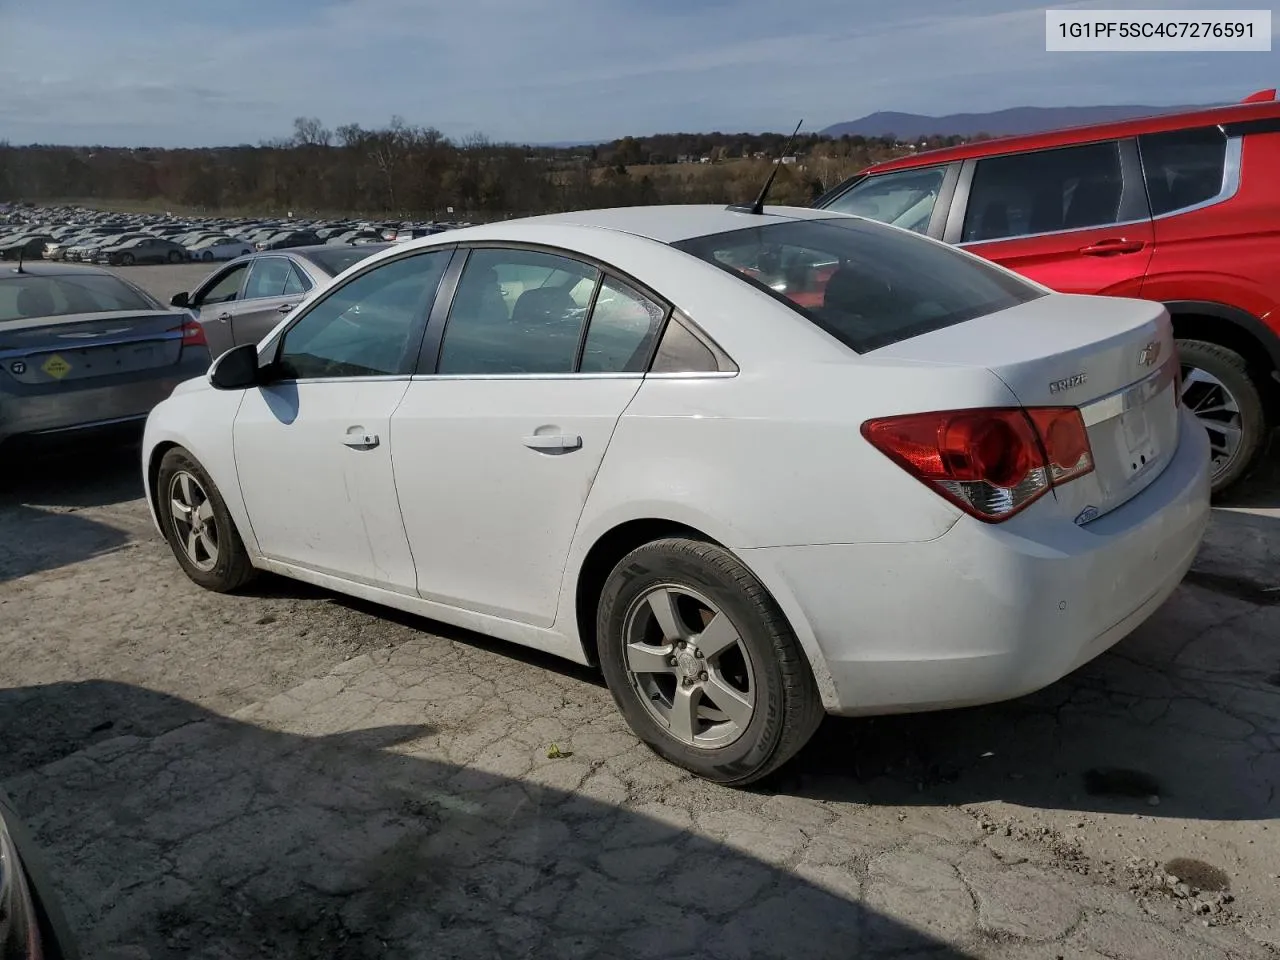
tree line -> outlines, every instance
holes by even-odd
[[[68,201],[170,206],[203,213],[355,214],[392,217],[485,219],[582,208],[658,203],[742,202],[754,198],[788,139],[782,134],[663,134],[592,145],[536,146],[494,143],[479,135],[454,142],[435,128],[411,125],[398,116],[379,129],[350,124],[331,129],[315,118],[299,117],[290,136],[254,145],[178,149],[0,145],[0,201]],[[960,138],[932,138],[926,144],[902,145],[889,138],[829,137],[813,134],[797,138],[790,151],[797,159],[781,166],[770,198],[773,203],[804,203],[863,167],[910,150],[956,143]]]

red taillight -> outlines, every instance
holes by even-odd
[[[988,522],[999,522],[1021,511],[1051,489],[1092,471],[1093,464],[1088,435],[1079,409],[1069,408],[1000,408],[923,413],[869,420],[862,427],[862,435],[885,455],[971,515]]]
[[[202,325],[194,319],[189,319],[178,327],[170,328],[171,331],[181,331],[183,346],[207,346],[207,339]]]

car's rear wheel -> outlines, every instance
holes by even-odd
[[[121,264],[127,266],[132,266],[135,262],[134,254],[126,253],[121,255],[120,260]]]
[[[211,261],[214,259],[214,255],[211,250],[206,250],[201,254],[201,259],[205,261]]]
[[[203,467],[183,448],[175,447],[165,453],[160,464],[155,491],[162,529],[175,556],[187,576],[200,586],[218,592],[233,591],[248,582],[256,573],[223,498]]]
[[[730,553],[717,545],[681,538],[659,540],[637,548],[619,562],[604,585],[597,615],[598,644],[602,671],[619,708],[636,735],[664,758],[702,777],[722,783],[744,784],[763,778],[787,761],[809,740],[824,716],[821,700],[805,655],[777,604],[754,575]]]
[[[1264,444],[1268,429],[1264,405],[1258,386],[1252,377],[1246,360],[1236,352],[1214,343],[1195,340],[1178,340],[1181,365],[1183,403],[1207,431],[1211,449],[1211,482],[1213,494],[1221,493],[1245,475],[1253,465]]]
[[[183,258],[179,252],[175,250],[170,250],[167,257],[169,263],[174,264],[182,262]]]

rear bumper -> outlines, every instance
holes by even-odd
[[[1083,527],[1068,523],[988,525],[966,517],[936,540],[915,543],[782,547],[743,551],[744,559],[777,597],[799,632],[807,633],[825,661],[824,703],[831,713],[852,714],[906,712],[981,704],[1017,697],[1050,684],[1109,648],[1144,622],[1172,593],[1195,558],[1210,516],[1207,437],[1193,422],[1185,424],[1179,449],[1162,474],[1136,498]]]
[[[13,438],[100,427],[134,419],[143,419],[155,405],[167,397],[180,382],[206,374],[211,361],[207,349],[186,347],[178,364],[153,371],[51,385],[34,390],[25,388],[21,394],[0,385],[0,443]]]

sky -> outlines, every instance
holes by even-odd
[[[297,116],[316,116],[331,128],[348,122],[381,127],[397,114],[410,124],[435,127],[455,140],[478,133],[502,142],[606,141],[620,136],[682,131],[789,131],[801,117],[808,131],[884,109],[936,115],[1029,106],[1117,104],[1167,105],[1225,102],[1276,84],[1280,61],[1271,53],[1046,53],[1044,7],[996,0],[440,0],[0,0],[0,141],[126,146],[197,146],[253,143],[290,134]],[[1054,8],[1206,8],[1213,0],[1174,3],[1058,2]]]

